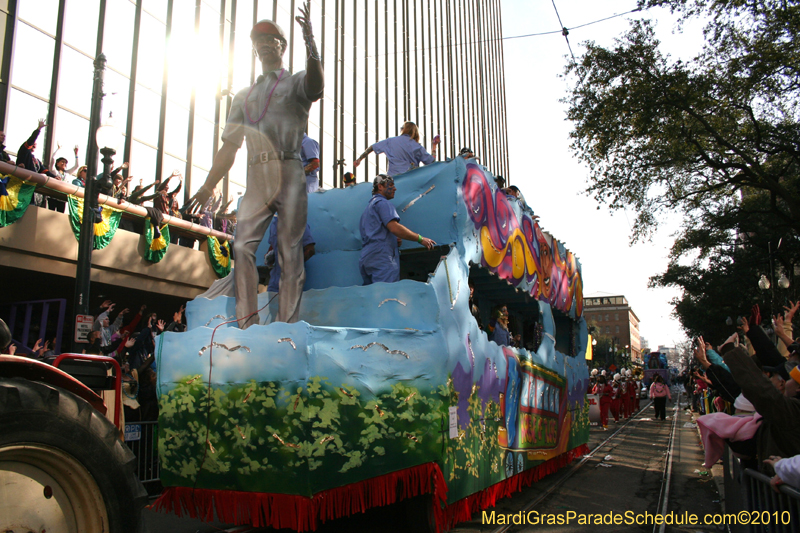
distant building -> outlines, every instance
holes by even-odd
[[[650,353],[649,342],[646,338],[642,337],[640,337],[641,348],[642,354],[646,354]]]
[[[600,337],[608,337],[619,350],[628,345],[632,361],[642,362],[642,344],[639,332],[639,319],[630,306],[624,295],[613,295],[605,293],[596,293],[584,297],[584,316],[588,325],[596,327]]]

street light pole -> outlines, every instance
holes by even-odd
[[[92,196],[97,208],[98,194],[101,192],[108,193],[112,186],[111,173],[113,166],[113,156],[116,155],[116,150],[109,147],[102,147],[99,152],[104,156],[101,161],[103,164],[103,170],[102,177],[98,179],[95,185],[95,189],[97,192]]]
[[[106,63],[106,57],[101,52],[94,62],[94,80],[86,164],[87,168],[85,181],[84,204],[76,268],[76,275],[74,299],[74,311],[77,325],[77,315],[89,315],[89,298],[92,254],[94,242],[94,232],[95,214],[98,203],[98,189],[95,179],[97,172],[97,153],[98,149],[95,134],[100,125],[103,94],[104,74]],[[75,342],[75,351],[79,349],[79,343]]]
[[[774,286],[773,261],[771,247],[771,243],[768,241],[768,255],[769,277],[762,274],[759,279],[758,286],[762,291],[770,290],[770,317],[773,316],[774,310]],[[781,242],[779,242],[778,249],[780,246]]]

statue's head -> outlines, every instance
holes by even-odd
[[[256,23],[252,29],[250,35],[254,52],[261,60],[268,59],[274,60],[281,58],[287,47],[287,42],[284,32],[276,23],[265,19]]]

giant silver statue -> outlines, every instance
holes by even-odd
[[[242,142],[246,140],[248,161],[247,187],[237,214],[238,223],[234,245],[236,313],[240,328],[244,329],[258,322],[257,307],[257,274],[255,253],[275,213],[281,213],[277,237],[277,256],[283,270],[280,284],[278,322],[297,322],[305,277],[302,240],[307,218],[306,180],[300,157],[301,142],[306,128],[310,106],[323,95],[324,83],[323,69],[313,36],[310,20],[310,5],[307,1],[296,18],[302,29],[307,51],[306,70],[293,74],[283,67],[282,58],[287,46],[283,30],[271,20],[260,20],[251,31],[252,48],[262,64],[262,73],[253,86],[236,93],[222,137],[223,145],[217,153],[205,183],[191,200],[188,209],[204,205],[216,185],[231,168]],[[223,292],[213,288],[202,296],[209,297]]]

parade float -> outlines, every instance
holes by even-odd
[[[210,520],[309,531],[325,521],[427,494],[430,524],[441,531],[585,454],[588,438],[587,369],[585,358],[588,334],[583,309],[581,266],[575,255],[543,229],[524,200],[505,196],[483,166],[458,158],[417,169],[396,177],[397,192],[393,202],[403,223],[439,244],[432,252],[406,241],[401,248],[401,282],[362,286],[358,265],[360,249],[359,218],[372,194],[371,183],[309,194],[308,221],[316,242],[316,254],[308,261],[299,323],[272,322],[278,305],[266,292],[259,295],[260,324],[241,331],[236,325],[233,297],[196,298],[187,305],[187,332],[162,334],[156,347],[160,401],[159,450],[164,491],[155,508]],[[470,312],[468,283],[473,282],[486,325],[492,304],[507,304],[528,348],[512,348],[491,343]]]

